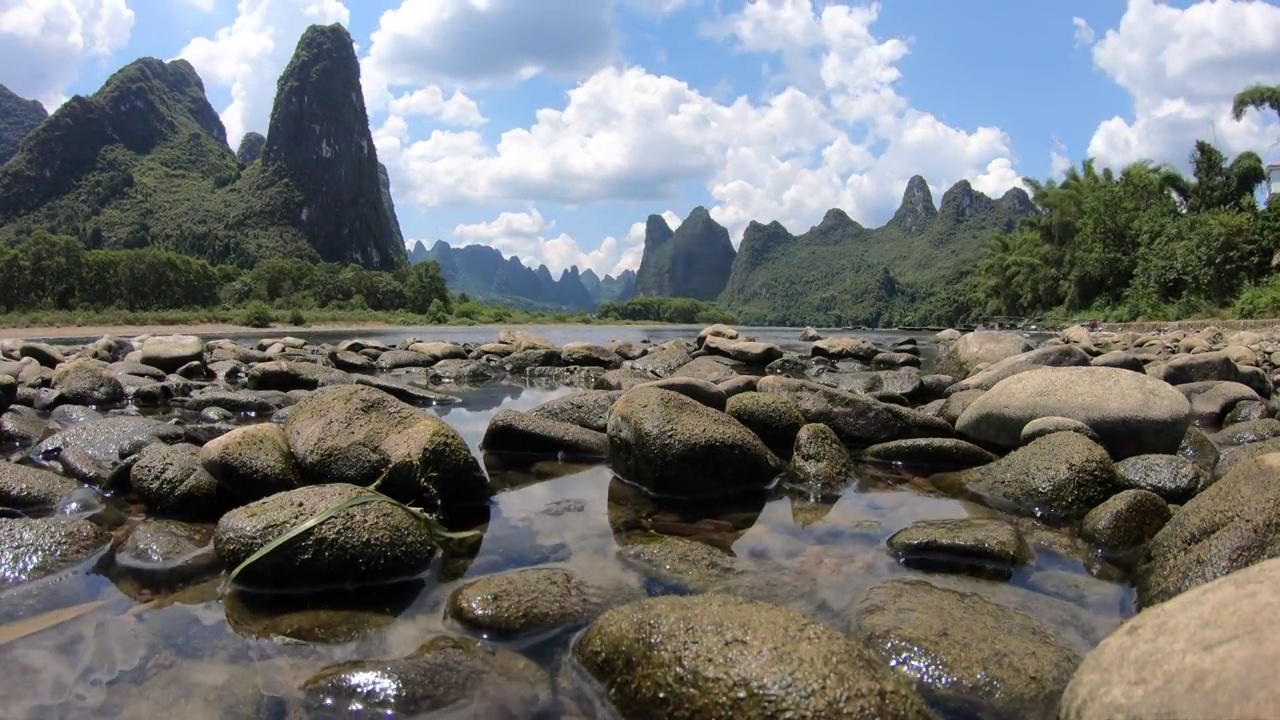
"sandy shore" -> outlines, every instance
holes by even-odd
[[[0,339],[99,337],[110,334],[121,337],[131,337],[147,334],[188,334],[211,337],[259,333],[263,336],[282,336],[297,332],[332,331],[357,333],[405,326],[374,322],[361,323],[319,324],[300,327],[290,326],[280,326],[269,328],[253,328],[239,325],[214,323],[186,325],[148,325],[41,327],[19,328],[0,328]]]

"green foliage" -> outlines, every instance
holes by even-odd
[[[240,324],[253,328],[267,328],[271,326],[275,318],[274,314],[270,307],[265,303],[259,300],[253,300],[246,304],[240,316]]]
[[[295,308],[290,311],[289,319],[288,321],[290,325],[297,327],[306,325],[306,317],[300,308]]]
[[[1263,110],[1268,109],[1280,115],[1280,86],[1251,85],[1240,92],[1233,98],[1232,112],[1233,118],[1238,121],[1242,119],[1245,113],[1249,109]]]
[[[603,320],[618,320],[690,324],[735,323],[734,315],[714,304],[687,298],[634,297],[622,303],[607,302],[600,305],[597,309],[596,316]]]

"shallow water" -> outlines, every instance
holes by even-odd
[[[886,537],[918,520],[1000,516],[996,511],[939,493],[909,469],[863,466],[842,494],[814,499],[779,487],[767,495],[709,508],[659,509],[603,467],[544,462],[525,469],[493,456],[484,460],[497,492],[479,538],[448,542],[446,553],[419,583],[361,591],[353,596],[264,601],[235,593],[219,598],[219,574],[177,588],[149,588],[127,580],[108,563],[0,593],[0,694],[5,718],[177,717],[188,718],[271,718],[296,716],[302,683],[324,666],[343,661],[406,656],[433,634],[466,632],[445,618],[445,601],[457,585],[492,572],[550,564],[571,569],[596,585],[638,595],[672,591],[618,558],[617,549],[639,535],[658,533],[687,537],[730,550],[745,564],[764,598],[796,607],[843,629],[850,609],[871,586],[890,577],[923,577],[893,560],[883,545]],[[930,574],[939,583],[983,593],[995,601],[1023,609],[1059,630],[1083,652],[1132,613],[1132,594],[1118,571],[1102,562],[1068,531],[1017,519],[1036,556],[1004,583]],[[491,415],[500,408],[525,410],[579,390],[501,383],[473,389],[443,388],[463,402],[432,409],[461,432],[475,452]],[[529,329],[555,342],[689,338],[696,327],[555,327]],[[464,342],[492,341],[494,328],[419,328],[368,334],[390,344],[406,336]],[[566,636],[516,647],[555,673],[562,670]],[[750,329],[745,333],[800,351],[796,329]],[[33,620],[69,607],[79,614],[30,633]],[[320,333],[289,333],[317,342],[339,339]],[[116,498],[112,502],[136,517],[143,509]],[[934,347],[918,334],[928,370]],[[870,335],[879,344],[905,333]],[[564,717],[581,717],[584,711],[564,710]]]

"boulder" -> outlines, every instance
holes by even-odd
[[[856,478],[856,467],[851,456],[834,431],[821,423],[810,423],[802,426],[796,434],[792,454],[792,470],[799,481],[826,492],[838,491]]]
[[[0,590],[53,575],[89,561],[111,544],[111,535],[88,520],[76,518],[54,517],[37,519],[25,518],[0,518]]]
[[[784,356],[783,351],[776,345],[770,343],[751,341],[732,341],[713,336],[706,339],[702,347],[708,352],[726,357],[751,366],[763,367]]]
[[[22,511],[41,509],[52,509],[64,498],[79,487],[79,483],[52,472],[29,466],[0,461],[0,507]]]
[[[755,433],[774,454],[784,458],[790,458],[797,433],[806,422],[797,407],[786,398],[779,395],[748,391],[734,396],[727,401],[725,409],[728,415]]]
[[[653,349],[639,359],[629,361],[629,365],[632,369],[660,377],[666,377],[672,375],[677,370],[692,361],[693,359],[683,347],[675,344],[667,344]]]
[[[273,390],[285,392],[296,390],[310,390],[335,385],[348,385],[355,382],[353,377],[342,371],[311,362],[282,361],[260,363],[251,368],[246,375],[246,386],[252,390]]]
[[[1090,511],[1081,522],[1081,537],[1109,551],[1125,551],[1139,546],[1150,540],[1170,518],[1171,512],[1166,502],[1158,495],[1147,490],[1128,489],[1114,495]]]
[[[1037,368],[1002,380],[970,405],[956,422],[956,433],[979,443],[1004,448],[1018,447],[1024,427],[1031,421],[1045,417],[1064,417],[1080,421],[1093,429],[1116,459],[1151,453],[1171,453],[1176,450],[1190,423],[1190,405],[1182,394],[1165,383],[1150,377],[1120,369],[1100,367]]]
[[[763,603],[724,595],[710,594],[684,597],[671,596],[639,601],[609,611],[596,620],[574,645],[573,654],[580,665],[603,686],[610,702],[632,720],[680,717],[738,719],[848,717],[900,720],[930,717],[919,696],[883,662],[845,636],[794,611]]]
[[[950,426],[938,419],[909,409],[890,405],[871,398],[841,391],[812,382],[776,376],[761,378],[757,386],[759,392],[779,395],[791,401],[800,411],[806,422],[827,424],[848,445],[867,445],[901,438],[943,436],[950,434]]]
[[[700,331],[695,341],[696,346],[701,347],[709,337],[715,337],[733,341],[739,339],[740,335],[737,330],[729,326],[722,324],[713,324]]]
[[[139,362],[159,369],[167,373],[173,373],[183,366],[194,361],[203,361],[204,353],[204,343],[199,337],[188,335],[170,335],[166,336],[151,336],[141,343]]]
[[[672,373],[672,377],[687,377],[717,384],[739,376],[737,372],[723,363],[709,357],[699,357]]]
[[[593,389],[603,391],[624,391],[659,378],[653,372],[631,368],[623,368],[605,372],[593,385]]]
[[[301,477],[367,486],[381,479],[380,491],[405,502],[422,503],[429,509],[484,503],[490,492],[488,482],[463,438],[450,426],[432,414],[402,402],[379,390],[357,384],[319,389],[294,406],[283,427]]]
[[[727,398],[723,390],[713,383],[689,377],[683,377],[673,376],[640,384],[634,387],[654,387],[675,392],[695,400],[708,407],[722,412],[726,409]]]
[[[781,470],[780,463],[757,436],[736,420],[677,393],[657,388],[639,387],[625,393],[614,406],[607,427],[610,464],[619,475],[656,495],[669,496],[700,496],[761,489],[771,484]]]
[[[1213,479],[1205,468],[1180,455],[1153,455],[1134,456],[1116,464],[1116,471],[1119,482],[1125,488],[1149,491],[1159,496],[1169,503],[1184,504],[1209,486]]]
[[[465,349],[453,343],[443,342],[418,342],[409,345],[407,349],[425,356],[433,362],[448,359],[468,359],[468,355]]]
[[[1195,425],[1217,427],[1221,425],[1224,418],[1234,407],[1238,403],[1245,401],[1260,401],[1259,395],[1251,388],[1238,382],[1221,381],[1200,381],[1181,384],[1175,387],[1187,398],[1191,408],[1191,418]]]
[[[1059,432],[1040,438],[993,463],[956,473],[953,478],[939,478],[944,483],[957,481],[968,491],[981,497],[991,506],[1011,512],[1038,517],[1055,517],[1063,519],[1078,519],[1120,489],[1111,459],[1103,448],[1077,433]]]
[[[505,453],[535,457],[547,456],[555,458],[605,458],[608,454],[609,440],[603,432],[587,429],[578,425],[508,409],[501,409],[491,417],[480,446],[487,452]]]
[[[1280,656],[1280,628],[1274,620],[1280,609],[1280,559],[1272,559],[1214,580],[1137,614],[1105,639],[1084,658],[1061,697],[1059,720],[1110,720],[1114,718],[1147,718],[1165,720],[1202,720],[1206,718],[1274,718],[1280,708],[1280,686],[1273,681],[1273,669]]]
[[[1054,416],[1048,416],[1035,419],[1027,423],[1023,428],[1019,437],[1020,444],[1025,445],[1041,437],[1058,432],[1076,432],[1097,443],[1102,444],[1101,438],[1087,425],[1081,421],[1069,418]]]
[[[183,427],[140,416],[110,416],[104,418],[80,423],[55,433],[42,441],[30,451],[30,456],[37,461],[49,461],[69,450],[76,450],[104,465],[111,466],[136,453],[153,442],[176,442],[185,438],[186,432]]]
[[[987,464],[998,460],[995,455],[969,442],[953,438],[912,438],[881,443],[866,448],[861,454],[861,458],[868,461],[931,469],[935,471],[961,470]]]
[[[60,349],[47,343],[31,342],[22,342],[18,348],[18,357],[23,358],[30,358],[44,368],[53,369],[66,360]]]
[[[300,478],[283,429],[272,422],[240,427],[205,444],[199,451],[199,461],[202,468],[232,495],[246,502],[297,488],[303,482]],[[314,478],[313,483],[325,478]]]
[[[338,510],[306,532],[242,569],[236,581],[246,587],[301,591],[388,583],[418,575],[429,567],[437,548],[428,524],[404,508],[386,501],[371,501]],[[215,527],[214,550],[225,566],[234,569],[280,535],[299,524],[359,497],[377,496],[365,489],[343,484],[327,484],[300,488],[268,497],[224,514]]]
[[[875,344],[865,338],[857,337],[834,337],[816,341],[811,348],[811,356],[816,357],[824,357],[834,359],[853,359],[868,362],[881,352]]]
[[[565,344],[561,349],[562,362],[566,365],[603,367],[607,369],[615,369],[620,367],[624,359],[616,353],[604,347],[594,344],[582,342]]]
[[[604,593],[571,572],[560,568],[528,568],[484,577],[462,585],[449,596],[447,610],[449,617],[468,629],[484,634],[486,638],[507,639],[575,628],[586,624],[603,610]]]
[[[976,367],[983,364],[990,366],[1006,358],[1032,350],[1026,339],[1014,333],[998,331],[976,331],[965,334],[948,346],[940,355],[936,365],[936,372],[950,375],[957,378],[967,378]]]
[[[410,350],[390,350],[380,354],[375,363],[377,369],[385,371],[414,368],[428,368],[440,361],[428,355]]]
[[[954,391],[976,389],[989,390],[1002,380],[1027,371],[1045,367],[1076,367],[1090,365],[1090,356],[1077,345],[1044,346],[1043,347],[1006,358],[995,363],[983,370],[957,383]]]
[[[104,365],[97,361],[85,359],[78,359],[60,365],[53,373],[52,386],[59,391],[61,403],[96,407],[103,406],[114,406],[122,404],[126,398],[124,387],[119,378]]]
[[[168,445],[155,442],[143,449],[130,469],[129,479],[132,489],[154,514],[165,517],[201,520],[215,520],[234,503],[234,496],[218,485],[218,481],[200,466],[198,448],[189,444]]]
[[[1022,535],[1013,525],[1002,520],[966,518],[960,519],[920,521],[895,533],[885,541],[889,551],[905,566],[928,572],[960,573],[985,578],[1007,580],[1016,568],[1030,561],[1033,555]]]
[[[622,396],[622,391],[609,391],[589,390],[549,401],[529,411],[528,415],[572,424],[602,433],[606,431],[608,418],[612,405]]]
[[[814,328],[810,326],[806,326],[801,332],[798,339],[804,342],[812,342],[824,339],[819,332]]]
[[[1280,438],[1280,421],[1273,418],[1264,418],[1256,420],[1243,421],[1229,426],[1210,437],[1212,442],[1222,447],[1227,447],[1265,441]]]

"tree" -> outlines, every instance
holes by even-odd
[[[406,309],[418,314],[427,314],[432,312],[433,306],[439,309],[440,314],[451,312],[452,308],[451,300],[437,261],[432,260],[416,264],[403,271],[406,276],[405,283]]]
[[[1241,120],[1248,109],[1255,109],[1261,111],[1268,109],[1280,115],[1280,86],[1269,86],[1256,84],[1246,88],[1235,95],[1232,106],[1232,116],[1237,121]]]
[[[1161,168],[1161,178],[1189,213],[1199,213],[1215,209],[1251,207],[1255,205],[1254,194],[1257,188],[1265,179],[1265,168],[1260,156],[1251,151],[1243,152],[1228,165],[1225,155],[1213,145],[1198,139],[1189,159],[1193,178],[1189,180],[1171,168]]]

